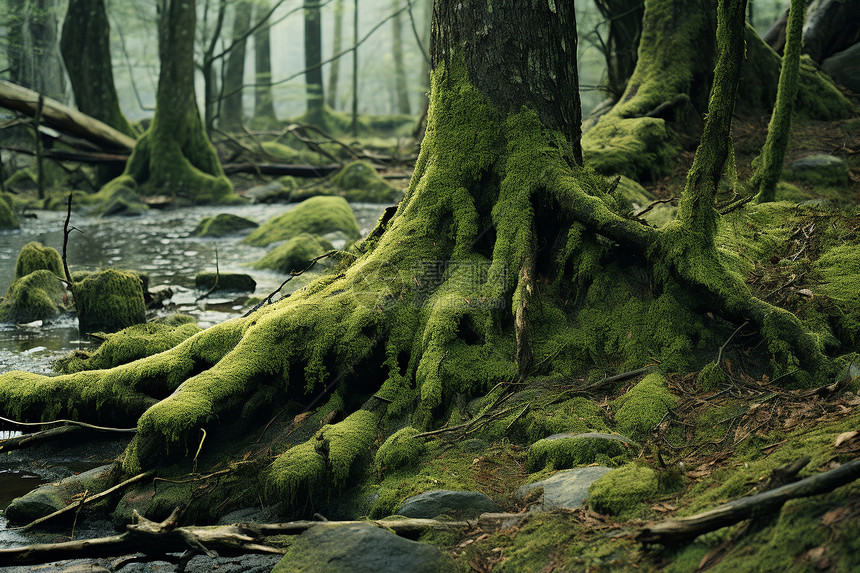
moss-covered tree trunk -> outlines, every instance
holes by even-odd
[[[229,130],[235,130],[241,128],[244,119],[243,104],[243,88],[245,69],[247,39],[250,31],[253,2],[242,1],[235,4],[231,44],[232,48],[227,56],[223,81],[223,93],[225,94],[220,106],[219,121],[222,128]]]
[[[646,0],[642,32],[636,67],[620,100],[583,137],[586,159],[601,173],[625,175],[635,179],[652,179],[667,173],[673,166],[683,143],[697,140],[713,80],[716,28],[715,0]],[[746,27],[747,60],[742,72],[741,85],[744,96],[738,107],[739,112],[760,115],[770,112],[776,96],[780,59],[759,37],[751,27]],[[827,78],[811,67],[802,67],[799,81],[800,87],[797,105],[799,111],[813,118],[826,119],[851,116],[852,105]]]
[[[343,418],[299,439],[288,426],[265,447],[253,446],[266,464],[267,495],[301,505],[343,487],[366,465],[379,437],[405,425],[430,427],[462,396],[490,395],[490,403],[541,375],[575,376],[597,363],[634,368],[659,360],[666,370],[693,370],[697,348],[716,349],[725,339],[712,334],[706,312],[750,320],[759,328],[778,375],[821,376],[823,355],[818,342],[792,314],[751,297],[742,279],[724,265],[714,242],[717,217],[712,200],[728,154],[731,119],[743,51],[745,0],[725,0],[721,5],[719,55],[707,124],[684,193],[679,220],[659,230],[623,215],[609,183],[582,166],[576,58],[577,39],[572,1],[523,4],[517,0],[497,0],[492,3],[439,0],[436,5],[432,40],[433,77],[427,129],[410,186],[402,202],[342,259],[341,267],[279,302],[200,332],[166,352],[109,369],[52,377],[15,372],[0,376],[0,413],[24,419],[74,416],[89,421],[122,425],[136,419],[138,432],[122,461],[127,472],[179,462],[189,468],[198,451],[216,447],[221,439],[253,434],[248,443],[262,436],[248,427],[268,419],[273,404],[279,404],[287,421],[320,403]],[[245,441],[237,449],[239,458],[248,450]],[[278,455],[269,467],[266,450]]]
[[[233,193],[231,184],[224,174],[214,149],[203,128],[195,97],[194,82],[195,72],[193,59],[196,21],[194,0],[165,0],[160,4],[159,33],[160,74],[156,96],[156,111],[151,126],[138,141],[122,176],[108,183],[102,193],[112,193],[124,188],[129,188],[142,195],[168,195],[193,203],[209,203],[227,200]]]
[[[103,0],[70,0],[63,26],[60,47],[75,97],[76,106],[81,111],[132,137],[136,135],[121,111],[114,82],[110,48],[110,25]],[[99,167],[99,182],[104,183],[120,174],[117,169],[109,167]]]
[[[275,116],[273,93],[271,83],[272,74],[271,67],[270,28],[267,22],[255,29],[253,36],[254,41],[255,69],[255,110],[254,114],[256,118],[268,119],[273,120]],[[264,15],[268,13],[268,1],[259,0],[255,2],[257,22]]]
[[[7,38],[7,47],[9,58],[9,71],[12,81],[59,101],[65,101],[66,77],[59,51],[58,19],[62,10],[57,0],[13,0],[8,3],[9,17],[9,26]]]
[[[324,106],[322,60],[322,41],[321,10],[319,0],[306,0],[304,14],[304,34],[306,93],[307,110],[306,119],[309,124],[324,126]]]

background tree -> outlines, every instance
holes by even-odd
[[[241,128],[244,118],[243,105],[243,88],[245,69],[247,40],[251,30],[251,19],[253,8],[253,2],[244,0],[235,4],[233,18],[232,38],[226,60],[223,83],[223,93],[225,94],[220,106],[219,119],[221,127],[228,130],[233,130]]]
[[[344,5],[344,0],[336,0],[334,8],[334,23],[332,41],[332,53],[336,55],[340,53],[342,49]],[[329,72],[329,81],[327,95],[327,105],[333,109],[337,109],[337,99],[340,70],[340,58],[336,58],[330,63]]]
[[[167,194],[194,203],[224,201],[232,195],[232,186],[224,174],[214,150],[203,128],[196,101],[194,86],[194,51],[196,14],[194,0],[159,0],[158,40],[160,61],[160,70],[156,102],[156,111],[151,126],[139,139],[122,176],[109,183],[103,192],[114,192],[121,188],[128,188],[140,194]]]
[[[59,0],[8,0],[9,26],[7,43],[10,77],[11,81],[20,84],[46,96],[62,102],[66,100],[65,75],[60,57],[58,42],[59,40],[58,26],[60,7]]]
[[[605,39],[598,34],[598,39],[606,64],[606,79],[605,86],[612,100],[616,101],[620,98],[635,67],[642,28],[642,20],[644,12],[644,3],[640,0],[595,0],[595,5],[607,23],[607,30]]]
[[[402,29],[402,17],[400,4],[400,0],[392,0],[392,54],[394,63],[395,85],[395,90],[397,98],[397,111],[402,114],[411,114],[408,91],[403,52]]]
[[[320,0],[305,0],[304,25],[305,68],[307,107],[306,119],[309,123],[320,126],[324,126],[324,101],[322,69],[322,34]]]

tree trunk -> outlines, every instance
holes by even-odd
[[[670,172],[682,142],[676,134],[698,135],[713,78],[715,44],[701,39],[715,37],[714,0],[646,0],[642,36],[636,68],[620,101],[584,134],[583,145],[588,160],[600,173],[625,175],[634,179],[653,179]],[[769,112],[775,100],[780,58],[747,26],[747,60],[742,71],[741,88],[745,95],[737,112],[758,115]],[[819,120],[846,117],[852,113],[852,106],[824,75],[809,67],[802,67],[797,110]]]
[[[642,31],[642,20],[644,12],[644,6],[639,0],[596,0],[596,6],[608,23],[608,30],[606,40],[602,42],[602,50],[607,67],[607,75],[606,86],[613,101],[617,101],[623,93],[627,83],[635,68],[639,43]]]
[[[359,39],[358,35],[359,27],[359,0],[354,0],[353,27],[352,75],[352,86],[351,125],[351,133],[354,138],[358,133],[358,56],[359,49],[358,45]]]
[[[333,32],[332,55],[334,56],[340,53],[342,49],[342,37],[344,6],[344,0],[336,0],[334,11],[334,27]],[[327,95],[327,105],[333,109],[338,109],[337,100],[340,64],[340,57],[330,62],[329,75],[329,81]]]
[[[215,24],[204,50],[202,58],[202,70],[204,89],[204,123],[206,135],[211,134],[218,113],[219,99],[218,79],[216,75],[215,64],[216,60],[215,51],[221,36],[221,32],[226,15],[227,0],[219,0]],[[161,0],[162,4],[166,0]]]
[[[60,57],[58,42],[58,13],[60,8],[57,0],[13,0],[8,4],[12,17],[9,28],[8,44],[9,48],[10,74],[12,81],[56,100],[62,101],[66,100],[65,85],[65,74]]]
[[[196,17],[194,0],[162,0],[160,5],[159,34],[160,73],[156,97],[156,112],[150,127],[139,140],[122,176],[110,182],[102,192],[109,193],[118,188],[127,187],[141,194],[166,194],[194,203],[208,203],[228,200],[232,195],[232,186],[224,174],[214,150],[203,128],[194,94],[194,49]]]
[[[392,22],[392,53],[394,62],[395,80],[395,86],[397,97],[397,109],[400,114],[411,114],[403,53],[401,16],[400,11],[400,0],[392,0],[392,10],[394,14]]]
[[[113,77],[110,47],[110,26],[103,0],[70,0],[62,31],[61,50],[75,97],[76,106],[82,112],[102,121],[125,135],[135,138],[135,133],[122,113],[120,108]],[[102,185],[122,172],[112,166],[101,166],[98,170],[98,182]]]
[[[253,4],[247,1],[240,1],[235,7],[233,24],[232,43],[232,48],[227,56],[224,78],[224,84],[223,91],[225,95],[221,103],[219,118],[221,127],[229,131],[240,129],[244,121],[243,104],[243,89],[246,55],[246,44],[251,25],[251,15]]]
[[[306,97],[307,104],[306,121],[310,124],[325,128],[322,66],[322,47],[321,12],[319,0],[305,0],[304,25],[305,34],[304,38],[306,77]]]
[[[266,23],[256,29],[253,36],[255,49],[255,117],[265,119],[275,120],[274,102],[271,83],[272,74],[271,67],[270,26]],[[268,12],[269,4],[268,0],[264,0],[255,3],[256,7],[257,20]]]

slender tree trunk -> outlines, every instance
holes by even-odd
[[[244,82],[246,55],[246,45],[251,25],[252,2],[246,1],[240,1],[235,7],[233,24],[232,43],[233,47],[227,56],[226,66],[224,76],[224,90],[225,96],[222,102],[219,117],[220,125],[227,130],[233,130],[241,128],[244,119],[243,108],[243,93],[242,86]]]
[[[354,138],[358,133],[358,43],[359,39],[358,35],[359,27],[359,0],[354,0],[353,29],[352,77],[352,110],[351,133]]]
[[[209,42],[205,47],[202,59],[202,72],[204,83],[204,124],[207,135],[212,132],[218,111],[219,103],[218,93],[219,93],[217,77],[215,71],[215,52],[226,15],[227,0],[220,0],[215,23]],[[169,0],[160,0],[162,3]]]
[[[607,67],[607,78],[606,85],[613,101],[617,101],[624,91],[628,80],[634,71],[637,59],[637,54],[642,31],[642,20],[644,12],[644,4],[639,0],[597,0],[596,5],[601,14],[608,23],[608,32],[602,48]]]
[[[332,55],[335,56],[342,51],[342,40],[344,5],[344,0],[336,0],[334,11],[334,27],[333,32]],[[327,105],[334,110],[338,107],[337,100],[340,65],[340,57],[331,62],[329,70],[329,81],[327,95]]]
[[[392,11],[394,15],[392,22],[392,50],[394,65],[398,112],[402,114],[411,114],[405,68],[403,51],[402,34],[402,14],[400,14],[400,0],[392,0]]]
[[[314,125],[323,126],[324,122],[324,96],[323,92],[322,53],[321,9],[319,0],[306,0],[304,25],[305,33],[304,41],[305,53],[306,81],[307,113],[306,118],[308,122]]]
[[[255,117],[275,120],[275,115],[271,82],[272,75],[271,64],[270,26],[266,23],[256,29],[253,36],[255,49]],[[269,7],[269,0],[258,0],[256,4],[257,19],[268,13]]]
[[[31,87],[29,79],[25,77],[25,64],[24,59],[26,51],[26,24],[27,20],[26,11],[29,0],[7,0],[9,15],[7,23],[7,55],[9,63],[9,76],[12,82],[27,87]]]
[[[110,47],[110,25],[103,0],[70,0],[62,31],[61,49],[75,97],[75,102],[78,110],[99,120],[125,134],[135,138],[135,133],[121,111],[113,77]],[[101,174],[100,178],[102,183],[119,174],[108,171]]]

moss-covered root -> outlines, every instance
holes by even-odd
[[[269,480],[273,498],[286,501],[292,506],[303,506],[344,488],[365,466],[371,459],[371,449],[376,439],[380,414],[365,410],[358,410],[339,423],[325,426],[317,432],[313,438],[286,451],[277,458],[272,466]]]

